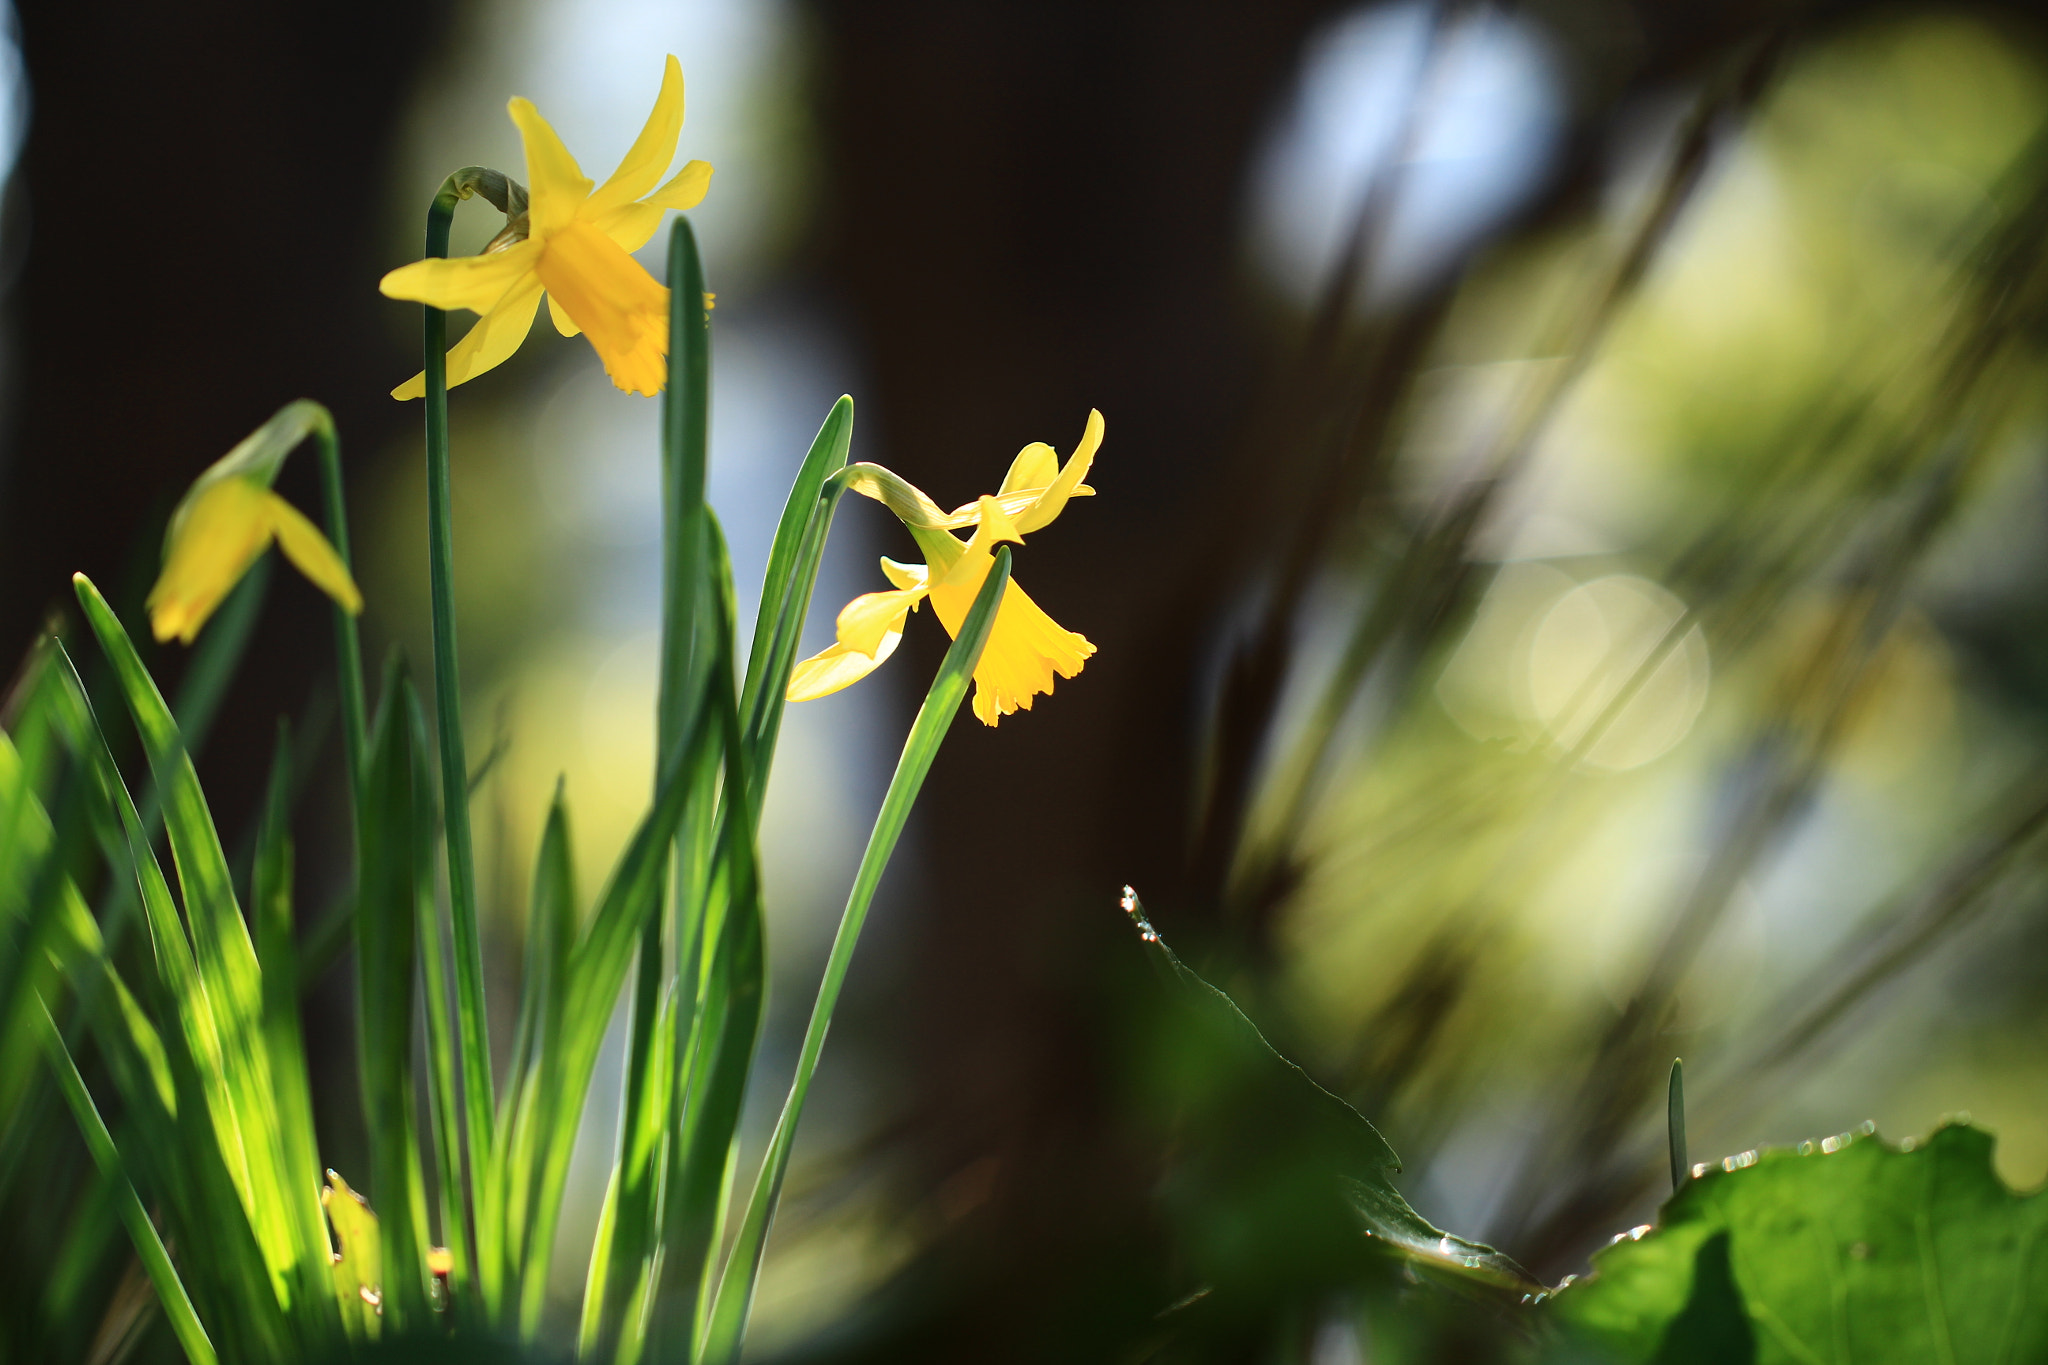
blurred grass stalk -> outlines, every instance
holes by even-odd
[[[493,1080],[471,849],[453,601],[444,314],[425,308],[434,730],[401,661],[389,667],[374,720],[366,717],[354,620],[337,607],[337,643],[355,853],[351,898],[368,1206],[333,1172],[323,1187],[299,1005],[313,978],[292,914],[291,745],[282,737],[242,902],[190,753],[246,641],[260,582],[248,582],[194,661],[189,729],[181,731],[115,612],[81,575],[77,597],[143,743],[154,792],[138,810],[63,643],[46,639],[9,702],[0,765],[0,1196],[41,1206],[63,1225],[58,1275],[0,1287],[10,1346],[110,1358],[140,1338],[137,1295],[104,1296],[107,1268],[138,1263],[177,1342],[193,1362],[310,1360],[411,1336],[540,1344],[548,1274],[572,1154],[602,1042],[636,958],[622,1118],[576,1336],[581,1360],[737,1361],[804,1101],[863,921],[929,766],[959,708],[1008,581],[1008,549],[1001,550],[912,727],[846,905],[784,1108],[734,1233],[728,1231],[743,1101],[761,1026],[765,976],[758,829],[788,682],[847,464],[853,406],[841,397],[802,462],[775,536],[748,660],[740,671],[730,567],[718,522],[705,502],[710,319],[693,232],[679,217],[667,253],[675,365],[661,405],[664,575],[657,779],[646,814],[589,915],[580,910],[566,796],[558,788],[537,856],[509,1066]],[[486,182],[472,169],[448,178],[429,213],[427,255],[445,255],[453,208]],[[333,544],[349,553],[332,422],[320,430]],[[84,1133],[93,1171],[76,1170],[76,1140],[49,1121],[54,1092]],[[159,797],[179,890],[176,900],[153,847]],[[139,907],[151,951],[120,954],[119,935]],[[112,1242],[125,1226],[134,1259]]]
[[[1592,261],[1525,354],[1545,359],[1480,447],[1458,450],[1460,475],[1405,505],[1392,486],[1403,435],[1425,403],[1415,389],[1469,280],[1457,275],[1359,323],[1351,298],[1372,263],[1342,260],[1276,415],[1292,425],[1301,497],[1273,550],[1275,586],[1245,644],[1227,660],[1208,739],[1196,885],[1212,896],[1224,937],[1254,962],[1274,962],[1285,917],[1301,908],[1320,863],[1390,850],[1405,873],[1381,873],[1398,906],[1369,908],[1370,887],[1343,886],[1346,905],[1420,944],[1358,1021],[1344,1092],[1376,1120],[1401,1096],[1425,1152],[1484,1105],[1486,1048],[1456,1059],[1454,1026],[1513,1031],[1518,1023],[1473,1001],[1475,987],[1512,941],[1500,922],[1590,807],[1586,758],[1689,631],[1705,631],[1719,669],[1772,669],[1771,693],[1729,747],[1704,863],[1677,900],[1645,965],[1616,1001],[1545,1032],[1566,1049],[1482,1234],[1546,1276],[1576,1268],[1677,1161],[1679,1132],[1662,1111],[1677,991],[1743,884],[1789,843],[1828,777],[1939,541],[1988,477],[2036,382],[2048,291],[2039,245],[2048,226],[2048,131],[2027,142],[1940,255],[1951,285],[1927,338],[1910,329],[1838,348],[1763,469],[1665,551],[1662,575],[1688,603],[1602,696],[1579,698],[1584,728],[1533,749],[1471,746],[1469,760],[1439,762],[1419,794],[1399,775],[1438,710],[1434,687],[1504,561],[1485,537],[1527,478],[1531,455],[1643,284],[1720,152],[1740,144],[1783,67],[1788,34],[1778,31],[1710,83],[1667,147],[1632,228],[1611,241],[1590,231]],[[2031,768],[1988,801],[1972,832],[1866,916],[1846,944],[1753,1018],[1703,1044],[1693,1087],[1693,1116],[1752,1119],[1795,1061],[1808,1060],[1854,1010],[2042,866],[2048,803]],[[1328,664],[1300,656],[1311,592],[1338,582],[1357,604],[1318,622],[1335,639]],[[1834,604],[1811,651],[1780,660],[1773,632],[1804,602]],[[1381,823],[1338,828],[1335,813],[1364,789]],[[1375,236],[1362,220],[1348,251],[1369,251]]]

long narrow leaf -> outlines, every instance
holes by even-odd
[[[832,477],[847,466],[855,410],[850,397],[842,395],[833,405],[800,466],[780,520],[768,560],[740,705],[751,767],[762,785],[767,780],[785,703],[785,693],[843,483]]]
[[[39,1008],[35,1014],[49,1062],[83,1135],[96,1166],[115,1188],[117,1207],[179,1343],[192,1365],[216,1365],[218,1356],[148,1214],[125,1173],[118,1151],[48,1011]]]
[[[718,642],[706,696],[723,743],[724,783],[709,884],[695,890],[706,911],[700,918],[713,939],[702,971],[684,974],[675,1018],[678,1097],[672,1103],[668,1190],[664,1215],[659,1334],[667,1357],[685,1359],[709,1305],[712,1255],[722,1240],[739,1123],[760,1028],[765,990],[764,928],[755,833],[758,826],[758,784],[750,768],[738,710],[732,649],[734,616],[728,557],[714,521],[712,546]]]
[[[329,1240],[320,1201],[321,1171],[313,1123],[311,1092],[299,1015],[296,933],[292,908],[293,848],[290,837],[291,749],[289,730],[282,723],[258,841],[252,883],[258,955],[262,971],[264,1027],[278,1126],[286,1163],[290,1213],[302,1251],[299,1293],[308,1313],[326,1329],[340,1326],[325,1288],[329,1276]]]
[[[234,1123],[223,1131],[225,1152],[282,1303],[291,1301],[290,1273],[301,1257],[287,1209],[290,1197],[282,1150],[272,1112],[273,1089],[263,1037],[260,967],[234,893],[221,843],[175,721],[114,613],[91,583],[79,574],[73,578],[81,608],[110,662],[145,749],[164,806],[165,824],[176,864],[199,980],[217,1037],[222,1074],[217,1089],[232,1113]]]
[[[416,937],[423,883],[431,896],[431,862],[421,869],[422,828],[431,828],[426,804],[432,797],[416,787],[412,728],[407,711],[412,689],[401,668],[394,668],[386,686],[365,775],[357,928],[359,1061],[370,1154],[370,1198],[377,1211],[383,1271],[383,1313],[386,1330],[405,1332],[423,1324],[428,1312],[423,1249],[415,1211],[423,1201],[413,1106],[413,1035]]]
[[[912,727],[865,850],[827,962],[787,1098],[763,1159],[736,1242],[729,1253],[696,1358],[717,1365],[737,1361],[759,1276],[761,1264],[803,1106],[865,917],[921,786],[964,697],[1009,581],[1010,554],[1002,548],[943,662]]]
[[[575,1135],[601,1042],[647,917],[655,911],[690,780],[687,771],[671,771],[665,778],[658,798],[627,847],[585,931],[566,963],[559,1031],[544,1049],[534,1088],[545,1098],[544,1124],[535,1135],[534,1182],[523,1215],[529,1226],[520,1265],[519,1330],[529,1341],[537,1331],[545,1293],[545,1279]]]

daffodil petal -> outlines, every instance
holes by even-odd
[[[785,700],[796,702],[816,699],[841,690],[865,677],[893,654],[901,640],[901,630],[884,634],[872,656],[838,643],[794,666]]]
[[[926,595],[922,587],[910,590],[868,593],[856,598],[843,609],[837,619],[837,636],[839,643],[867,655],[873,656],[891,632],[900,634],[909,611]]]
[[[999,542],[1023,543],[1022,533],[996,497],[985,495],[979,499],[979,520],[968,546],[968,554],[992,555],[994,545]]]
[[[1059,471],[1059,461],[1056,453],[1051,446],[1042,442],[1034,442],[1024,447],[1013,462],[998,491],[998,496],[1026,490],[1043,490],[1053,482]]]
[[[994,725],[1000,716],[1031,708],[1035,695],[1053,693],[1055,676],[1072,678],[1097,649],[1082,635],[1062,628],[1013,581],[1007,587],[975,674],[976,689],[973,711],[984,724]]]
[[[269,514],[278,544],[288,559],[311,581],[351,615],[361,614],[363,599],[348,569],[330,543],[315,525],[283,498],[273,493],[269,495]]]
[[[588,221],[629,253],[636,252],[651,241],[665,212],[660,206],[642,202],[630,202],[588,217]]]
[[[644,127],[612,176],[590,197],[582,212],[587,218],[640,198],[654,186],[672,161],[684,119],[684,82],[677,57],[668,55],[660,90]]]
[[[451,388],[499,365],[511,356],[529,333],[536,316],[543,289],[538,279],[529,276],[505,296],[491,311],[485,314],[447,354],[447,382]],[[425,396],[423,372],[392,391],[393,397],[401,400]]]
[[[582,329],[567,313],[553,294],[548,294],[547,303],[551,320],[561,336],[574,338]]]
[[[921,564],[904,564],[883,556],[879,562],[884,574],[898,589],[924,589],[928,587],[929,573],[928,566]]]
[[[508,103],[508,112],[522,135],[528,172],[530,236],[544,239],[571,221],[592,192],[593,182],[585,176],[550,124],[542,117],[530,101],[516,97]]]
[[[270,542],[273,523],[267,504],[269,490],[244,478],[231,477],[217,481],[192,504],[167,550],[164,566],[147,599],[153,635],[160,642],[175,638],[189,646],[202,626]]]
[[[713,169],[708,163],[692,160],[666,185],[645,200],[619,204],[593,212],[586,210],[586,219],[629,252],[637,252],[653,237],[666,211],[671,209],[685,211],[696,206],[704,198]]]
[[[1099,411],[1091,409],[1082,438],[1074,453],[1035,504],[1017,515],[1016,524],[1020,533],[1028,535],[1056,519],[1070,498],[1081,494],[1082,485],[1103,438],[1105,424]]]
[[[550,297],[581,330],[597,352],[617,387],[654,397],[666,384],[669,316],[668,290],[654,279],[642,265],[589,223],[577,220],[552,237],[535,271]]]
[[[706,195],[714,170],[712,164],[692,158],[673,177],[642,202],[659,208],[686,211],[697,206]]]
[[[542,244],[529,239],[502,251],[477,256],[422,259],[387,273],[379,283],[380,292],[390,298],[418,302],[446,310],[464,309],[481,314],[488,311],[536,264]]]

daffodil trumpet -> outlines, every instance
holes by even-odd
[[[481,192],[508,216],[507,226],[476,256],[452,258],[435,254],[386,274],[379,287],[387,297],[419,302],[441,310],[468,309],[480,319],[446,355],[446,384],[458,385],[508,360],[531,330],[542,299],[562,336],[586,335],[618,389],[654,397],[666,384],[669,341],[668,290],[631,256],[651,239],[667,209],[687,210],[702,201],[714,168],[694,159],[656,188],[674,157],[684,117],[684,87],[678,60],[670,55],[653,112],[616,171],[601,187],[585,176],[552,127],[529,101],[515,97],[507,107],[524,143],[528,178],[520,205],[517,184],[494,172],[475,172],[473,182],[448,182],[457,199]],[[392,391],[398,399],[423,397],[428,383],[425,370]],[[503,203],[491,193],[504,185]]]
[[[847,488],[882,503],[904,524],[925,555],[923,564],[907,564],[883,557],[880,567],[894,588],[857,597],[838,614],[836,644],[794,666],[787,693],[788,701],[810,700],[837,692],[866,676],[896,651],[910,613],[928,599],[942,626],[955,638],[1002,542],[1017,543],[1056,520],[1071,498],[1094,494],[1084,482],[1102,440],[1105,425],[1099,412],[1091,410],[1081,441],[1063,466],[1051,446],[1035,442],[1018,453],[998,491],[946,513],[921,490],[880,465],[850,464],[839,476]],[[1014,582],[1008,586],[975,672],[974,715],[989,726],[1020,709],[1030,710],[1035,696],[1053,692],[1055,677],[1074,678],[1097,649],[1083,635],[1062,628]],[[954,533],[970,531],[965,543]]]
[[[309,402],[292,403],[201,474],[174,509],[166,531],[163,568],[146,602],[157,641],[177,640],[188,645],[252,565],[274,541],[299,570],[352,617],[360,612],[363,601],[343,555],[312,522],[271,488],[285,460],[307,435],[321,434],[324,447],[332,444],[333,423],[324,408]]]

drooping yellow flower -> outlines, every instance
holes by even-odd
[[[654,187],[673,159],[684,116],[684,88],[678,60],[668,56],[661,90],[646,125],[611,178],[595,189],[545,119],[523,97],[511,100],[507,109],[522,135],[530,184],[525,234],[510,228],[479,256],[421,260],[388,273],[379,284],[385,296],[481,314],[478,322],[447,354],[447,383],[453,387],[508,360],[529,332],[544,295],[553,321],[563,336],[586,335],[618,389],[654,396],[666,385],[669,291],[631,257],[652,238],[666,209],[689,210],[703,199],[714,168],[694,159],[658,189]],[[423,372],[392,391],[396,399],[421,397],[425,393]]]
[[[362,597],[346,565],[320,530],[269,487],[287,455],[309,433],[330,421],[324,409],[310,403],[292,403],[198,477],[174,511],[166,534],[164,567],[147,600],[154,637],[160,642],[175,638],[188,646],[209,617],[273,540],[306,576],[352,615],[361,612]]]
[[[903,522],[926,555],[925,564],[904,564],[885,558],[880,563],[895,590],[865,594],[847,605],[837,618],[837,643],[795,667],[786,695],[789,701],[809,700],[841,690],[873,671],[897,649],[909,613],[927,598],[948,634],[956,636],[987,576],[998,542],[1017,542],[1055,520],[1070,498],[1094,493],[1083,482],[1104,434],[1100,412],[1091,411],[1082,440],[1063,467],[1051,446],[1035,442],[1019,453],[999,491],[945,514],[919,489],[878,465],[849,465],[848,488],[883,503]],[[1035,695],[1052,693],[1055,676],[1072,678],[1097,650],[1087,639],[1056,624],[1012,579],[1006,589],[975,673],[974,714],[988,726],[1019,709],[1030,709]],[[973,533],[964,545],[953,532],[968,527]]]

